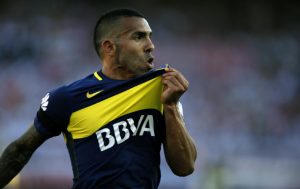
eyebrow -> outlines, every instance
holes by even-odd
[[[145,36],[149,35],[151,38],[152,34],[152,31],[147,32],[149,31],[136,31],[131,34],[133,35],[141,35]]]
[[[131,35],[142,34],[146,36],[148,33],[150,37],[151,35],[152,37],[152,31],[150,30],[151,31],[146,31],[136,30],[138,31],[134,31]],[[119,37],[126,34],[131,32],[132,30],[133,29],[129,29],[127,30],[122,32],[117,35],[117,37]]]

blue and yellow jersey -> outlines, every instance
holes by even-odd
[[[161,76],[166,70],[160,69],[148,73],[140,77],[128,80],[115,80],[108,78],[99,71],[69,85],[61,87],[50,92],[42,99],[41,106],[36,116],[34,124],[39,133],[47,137],[53,137],[63,132],[71,159],[74,176],[74,182],[73,189],[109,189],[126,188],[153,189],[158,187],[160,180],[160,152],[161,144],[165,136],[165,129],[161,99],[161,93],[162,89]]]

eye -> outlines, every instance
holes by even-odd
[[[146,36],[145,33],[141,32],[139,32],[135,33],[136,34],[132,37],[136,40],[140,40],[144,38]]]

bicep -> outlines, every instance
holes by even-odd
[[[47,138],[40,134],[37,130],[33,124],[31,124],[27,131],[18,139],[17,138],[17,143],[24,148],[28,150],[33,151],[39,147]]]

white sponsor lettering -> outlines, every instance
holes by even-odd
[[[153,128],[154,123],[153,116],[147,116],[144,122],[139,135],[141,136],[145,133],[143,132],[150,132],[151,136],[155,136],[154,131],[154,126]]]
[[[117,143],[119,144],[123,142],[129,138],[129,130],[125,127],[127,126],[127,122],[126,121],[123,121],[113,124],[114,130],[115,135]],[[123,134],[124,132],[125,134],[123,138],[122,138],[120,134],[120,127],[122,127]]]
[[[103,151],[112,147],[115,143],[115,141],[112,135],[110,135],[110,130],[107,128],[103,128],[105,129],[102,129],[96,132],[97,137],[101,151]],[[102,136],[103,133],[104,135],[104,137],[109,140],[108,144],[106,145],[104,144],[104,140]]]
[[[103,128],[96,132],[96,135],[98,140],[99,146],[101,151],[104,151],[112,147],[117,144],[120,144],[129,139],[133,136],[140,135],[138,136],[142,136],[146,133],[150,133],[149,134],[154,137],[155,136],[153,115],[147,115],[145,118],[145,115],[141,115],[138,121],[138,124],[136,128],[134,120],[135,119],[129,118],[125,121],[121,121],[113,124],[111,130],[108,128]]]

